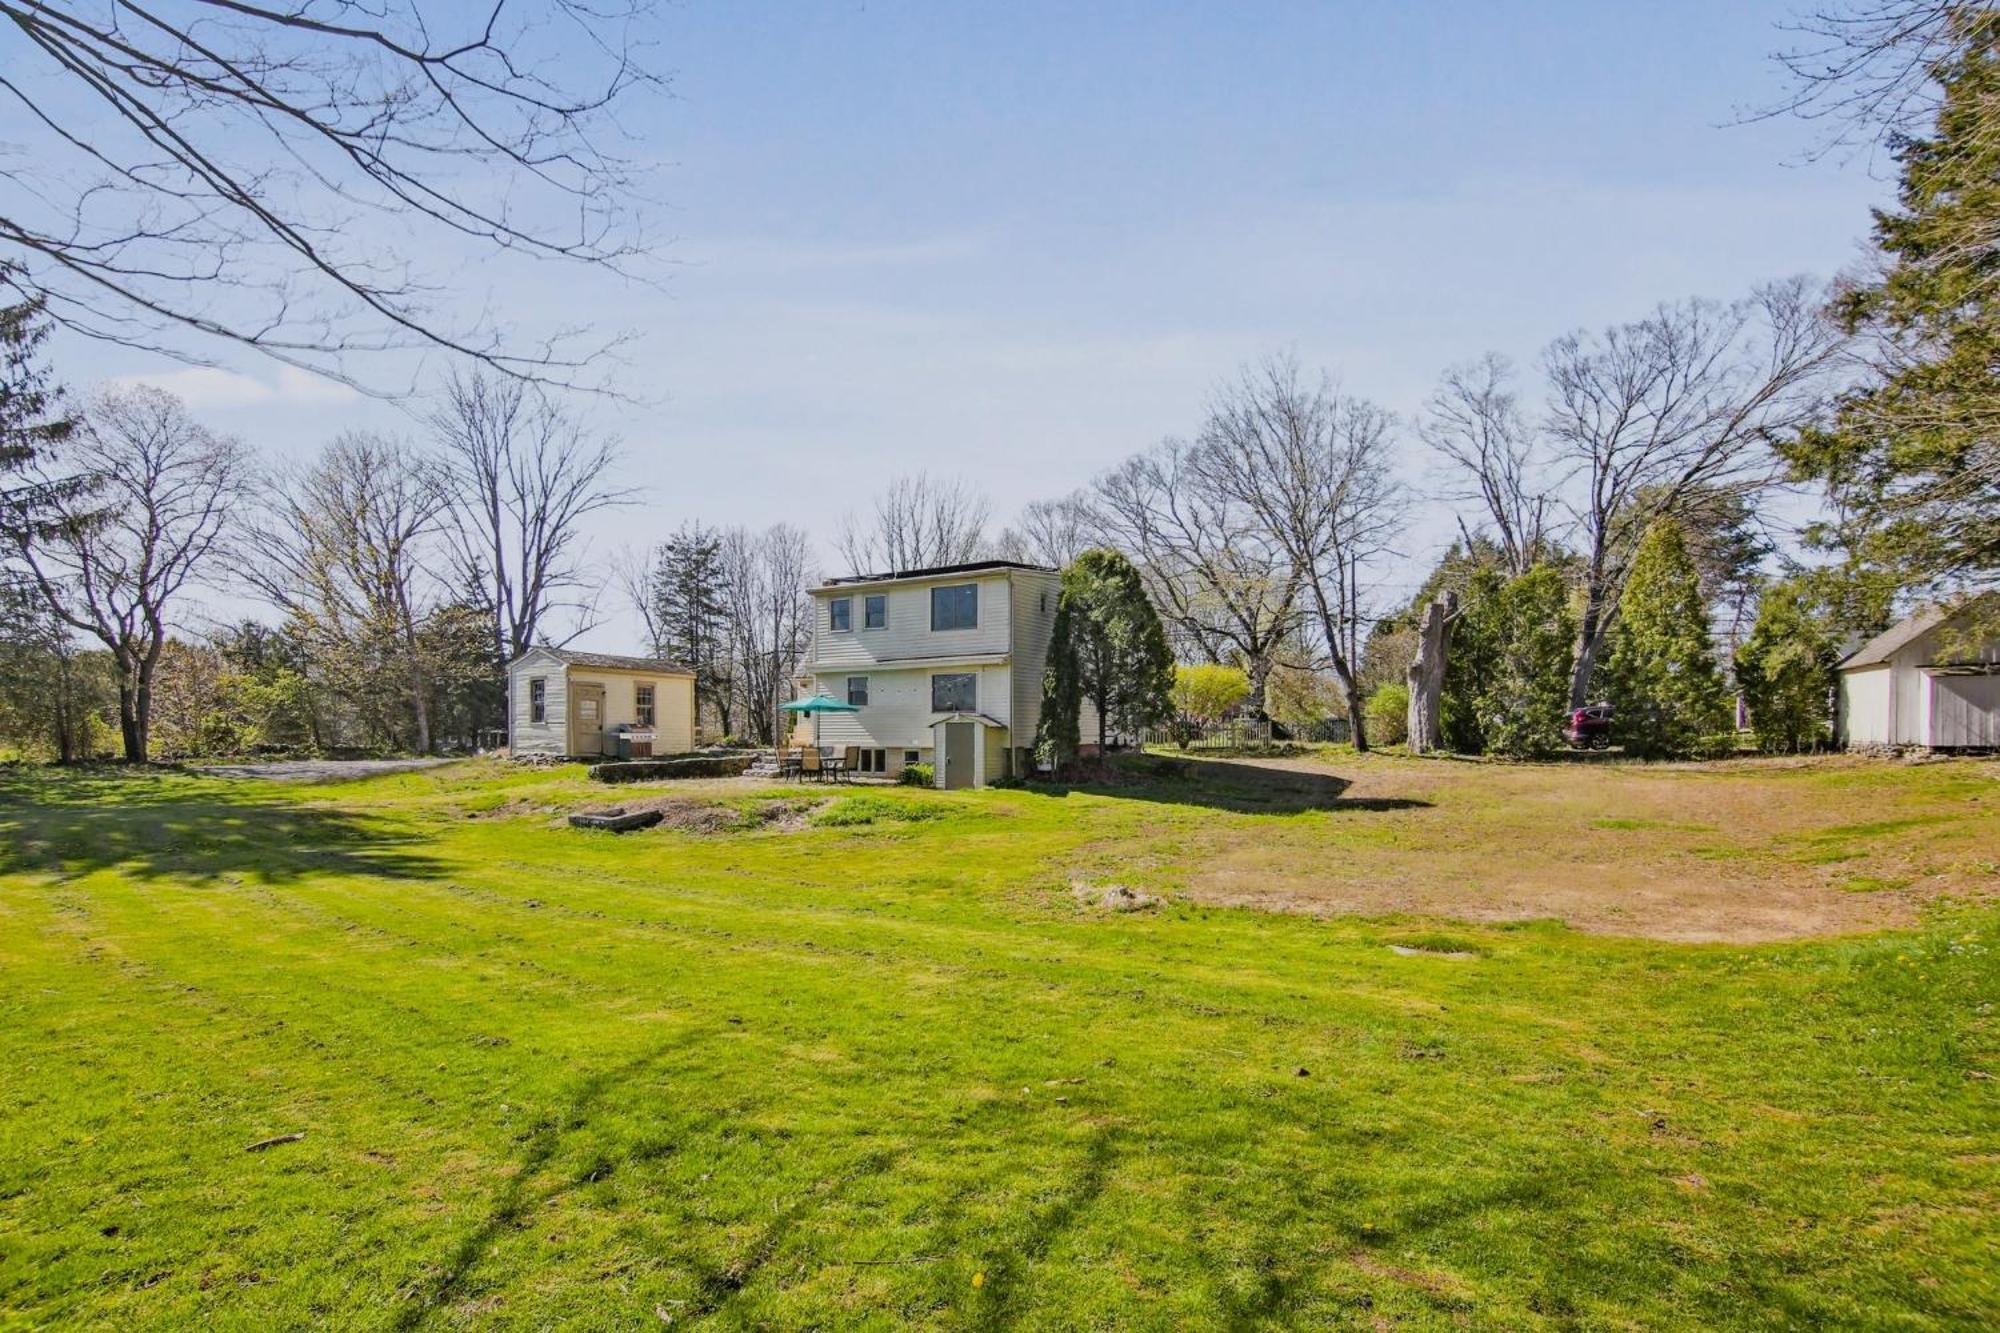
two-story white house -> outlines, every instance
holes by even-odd
[[[814,642],[802,673],[809,679],[808,691],[852,703],[856,712],[822,714],[818,724],[821,745],[859,746],[862,771],[894,774],[910,763],[932,763],[939,787],[977,787],[1004,775],[1025,775],[1030,769],[1047,657],[1061,582],[1057,570],[1018,562],[996,560],[929,569],[832,579],[814,590]]]

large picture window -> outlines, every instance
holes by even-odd
[[[881,629],[886,627],[886,595],[870,595],[864,598],[864,629]]]
[[[831,630],[835,632],[848,632],[851,628],[851,598],[838,598],[832,600],[829,604]]]
[[[933,674],[931,681],[933,712],[974,712],[977,707],[976,689],[977,675],[972,673]]]
[[[529,680],[529,699],[530,721],[535,724],[546,724],[546,679],[537,677]]]
[[[642,683],[635,687],[635,711],[637,724],[641,727],[651,729],[655,724],[655,686],[650,683]]]
[[[976,584],[932,588],[931,596],[931,627],[933,631],[976,628],[978,612],[978,588]]]

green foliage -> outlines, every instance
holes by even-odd
[[[898,780],[902,785],[928,787],[935,786],[935,770],[932,764],[919,762],[907,764],[899,771]]]
[[[1498,620],[1498,600],[1506,578],[1495,564],[1468,568],[1456,582],[1460,599],[1458,617],[1450,627],[1446,663],[1439,699],[1440,734],[1445,749],[1462,754],[1483,754],[1487,747],[1479,699],[1495,669],[1502,628]]]
[[[1943,91],[1932,135],[1895,144],[1902,173],[1897,210],[1876,212],[1875,239],[1890,263],[1880,280],[1850,289],[1835,305],[1847,327],[1888,348],[1874,381],[1843,398],[1831,429],[1807,432],[1784,448],[1797,477],[1824,482],[1843,517],[1815,534],[1824,546],[1845,552],[1851,573],[1933,593],[1992,583],[2000,563],[2000,437],[1993,425],[2000,412],[2000,305],[1993,278],[2000,263],[2000,136],[1993,132],[1993,107],[2000,98],[2000,11],[1983,4],[1955,7],[1949,26],[1957,49],[1932,67]]]
[[[1144,589],[1139,572],[1123,554],[1102,548],[1084,552],[1064,572],[1045,676],[1043,709],[1036,750],[1059,769],[1073,768],[1078,750],[1081,704],[1087,699],[1097,711],[1097,740],[1101,746],[1111,732],[1135,734],[1166,720],[1172,713],[1173,661],[1165,631]]]
[[[1635,556],[1612,637],[1607,669],[1614,707],[1614,736],[1629,754],[1642,757],[1684,757],[1715,749],[1728,729],[1728,691],[1712,655],[1708,609],[1702,594],[1700,574],[1677,523],[1664,519],[1650,526]]]
[[[62,395],[39,356],[50,330],[41,298],[0,306],[0,544],[46,535],[56,522],[55,504],[84,485],[80,480],[39,479],[10,483],[9,479],[27,472],[48,452],[72,437],[76,424],[62,408]],[[0,262],[0,291],[9,290],[15,269]],[[0,568],[0,582],[5,582],[5,570]]]
[[[675,531],[658,548],[651,578],[652,622],[657,639],[648,646],[657,655],[679,662],[695,673],[697,717],[705,708],[714,711],[724,730],[728,730],[732,682],[728,644],[728,610],[725,585],[727,574],[720,531],[692,522]]]
[[[1474,700],[1488,752],[1523,758],[1545,757],[1563,748],[1562,728],[1567,709],[1569,678],[1577,632],[1567,585],[1555,567],[1540,565],[1500,586],[1491,599],[1488,626],[1490,666]]]
[[[1755,626],[1735,656],[1735,675],[1746,702],[1760,749],[1789,753],[1819,747],[1832,739],[1832,700],[1838,651],[1816,598],[1804,580],[1792,579],[1773,585],[1763,593]]]
[[[1576,627],[1568,585],[1558,568],[1544,563],[1511,580],[1493,566],[1473,570],[1462,584],[1460,615],[1451,627],[1439,717],[1446,747],[1460,753],[1493,753],[1516,757],[1543,757],[1561,748]]]
[[[1408,739],[1408,720],[1409,692],[1406,684],[1391,682],[1378,686],[1368,698],[1366,708],[1368,733],[1372,741],[1379,745],[1401,744]]]
[[[1248,697],[1250,685],[1247,673],[1239,667],[1211,664],[1177,664],[1173,667],[1172,706],[1178,715],[1206,722],[1218,722]]]

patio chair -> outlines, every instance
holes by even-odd
[[[851,745],[845,748],[842,764],[842,774],[844,780],[859,770],[860,764],[861,746]]]
[[[800,777],[817,781],[821,780],[825,772],[818,747],[805,747],[800,754]]]
[[[799,776],[801,765],[801,758],[798,751],[788,748],[779,748],[778,759],[781,779],[793,779]]]

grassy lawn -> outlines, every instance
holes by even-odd
[[[607,797],[572,769],[522,772],[479,763],[321,787],[166,774],[0,774],[0,1326],[256,1328],[1069,1327],[1982,1327],[2000,1310],[2000,905],[2000,787],[1992,763],[1500,768],[1341,757],[1268,770],[1237,764],[1072,793],[790,792],[722,782],[615,792],[612,800],[689,796],[668,827],[622,837],[568,830],[555,815]],[[1688,943],[1674,930],[1674,896],[1698,881],[1716,926]],[[1113,881],[1165,898],[1151,911],[1104,911],[1094,890]],[[1757,906],[1766,886],[1795,906],[1774,920]]]

